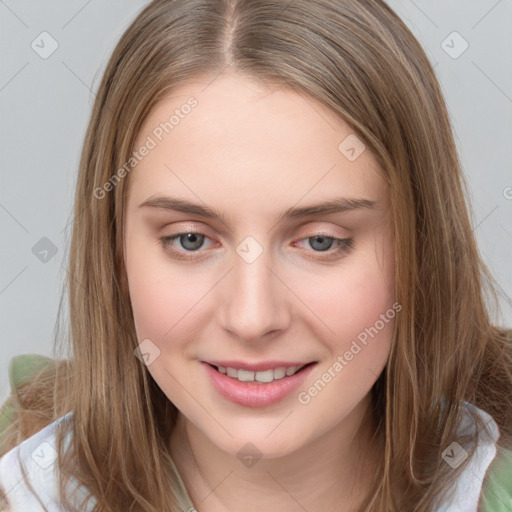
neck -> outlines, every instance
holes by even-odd
[[[220,449],[180,413],[170,440],[170,453],[198,512],[231,512],[238,509],[247,512],[259,512],[263,510],[279,510],[283,512],[295,512],[301,510],[316,512],[330,510],[353,512],[359,509],[373,488],[381,453],[376,445],[369,445],[375,428],[374,420],[364,416],[371,402],[369,398],[357,404],[350,414],[331,430],[289,454],[275,458],[263,458],[248,468],[236,457]]]

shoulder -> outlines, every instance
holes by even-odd
[[[453,494],[450,500],[435,512],[477,512],[480,500],[488,486],[483,484],[490,467],[497,458],[498,448],[498,441],[500,434],[498,426],[494,419],[488,413],[472,404],[463,401],[462,405],[464,413],[458,431],[461,433],[474,435],[477,440],[477,445],[474,453],[452,488]],[[443,459],[455,468],[467,459],[468,453],[457,443],[453,443],[443,451]],[[481,418],[483,427],[475,424],[473,417],[474,412]],[[501,509],[487,509],[496,512]],[[503,509],[508,511],[511,509]]]
[[[70,421],[72,417],[72,411],[56,420],[5,454],[0,460],[0,485],[10,505],[10,511],[15,512],[29,510],[35,512],[46,510],[55,511],[58,501],[58,473],[56,435],[57,429],[61,423]],[[70,440],[71,428],[64,438],[64,450],[68,445]]]

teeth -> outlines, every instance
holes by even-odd
[[[298,368],[298,366],[294,366],[286,369],[286,375],[289,376],[294,374]]]
[[[238,377],[237,375],[238,380],[245,382],[253,381],[254,380],[255,372],[239,369],[238,372]]]
[[[282,367],[281,367],[273,370],[274,375],[274,379],[280,379],[285,377],[286,373],[286,368]]]
[[[243,382],[257,381],[263,383],[267,383],[284,378],[286,376],[290,376],[294,374],[305,365],[302,366],[282,367],[257,372],[221,366],[217,367],[218,371],[223,374]]]
[[[274,370],[270,369],[265,371],[256,372],[255,376],[255,380],[266,383],[271,382],[274,380]],[[239,380],[240,378],[240,369],[239,371]]]

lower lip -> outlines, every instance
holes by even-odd
[[[260,383],[255,381],[249,382],[242,382],[237,379],[229,377],[221,373],[207,363],[203,363],[210,378],[213,386],[223,397],[234,403],[248,407],[262,407],[274,404],[282,400],[300,386],[305,380],[316,364],[311,365],[291,376],[276,380],[269,383]]]

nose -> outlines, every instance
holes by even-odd
[[[255,261],[249,262],[235,252],[233,268],[229,273],[222,289],[222,296],[219,311],[223,328],[240,340],[250,342],[266,339],[283,331],[288,327],[291,316],[288,303],[290,293],[285,285],[273,269],[270,256],[265,249]]]

